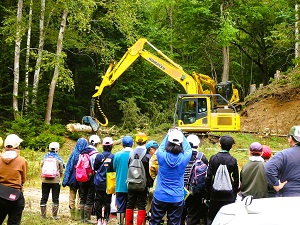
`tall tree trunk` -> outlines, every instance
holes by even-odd
[[[64,33],[66,25],[66,21],[68,13],[66,10],[64,10],[61,23],[58,39],[57,43],[56,62],[54,73],[51,83],[48,96],[46,112],[45,118],[45,122],[46,124],[50,124],[51,119],[51,115],[53,102],[54,94],[57,81],[59,75],[60,59],[63,45],[63,41]]]
[[[25,71],[25,89],[24,104],[23,109],[24,107],[24,114],[27,114],[27,109],[29,101],[29,94],[28,90],[29,86],[29,69],[30,51],[31,34],[32,18],[32,12],[33,0],[30,0],[30,4],[29,17],[28,24],[27,41],[26,54]]]
[[[295,58],[296,60],[299,56],[299,26],[298,28],[299,20],[299,5],[297,2],[295,5]]]
[[[223,58],[222,60],[223,64],[222,81],[224,83],[229,80],[229,71],[230,63],[229,65],[230,60],[229,49],[229,45],[227,46],[223,46],[222,51]],[[226,7],[228,3],[226,0],[220,5],[220,9],[221,17],[222,18],[225,20],[226,20],[226,17],[223,12]]]
[[[223,54],[223,69],[222,78],[222,82],[224,82],[224,83],[229,80],[229,69],[230,61],[229,50],[229,46],[224,46],[222,50]]]
[[[19,68],[20,52],[21,38],[22,40],[21,33],[21,24],[22,16],[23,0],[18,0],[17,19],[17,25],[16,38],[15,47],[14,66],[14,75],[13,94],[13,106],[14,116],[15,120],[18,116],[19,118],[18,101],[18,96],[19,82],[20,76],[19,78],[20,73]]]
[[[38,56],[36,62],[34,76],[33,84],[32,97],[32,103],[33,105],[36,104],[36,98],[39,82],[40,70],[42,59],[44,43],[45,33],[44,28],[44,24],[45,6],[45,0],[41,0],[41,4],[40,23],[39,27],[40,31],[39,39]]]

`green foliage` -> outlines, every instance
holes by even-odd
[[[33,119],[29,118],[23,118],[21,117],[11,122],[10,121],[5,122],[3,126],[5,131],[3,136],[7,136],[9,134],[14,133],[24,140],[21,145],[21,146],[25,148],[29,148],[33,150],[40,150],[45,151],[48,147],[49,143],[55,141],[60,143],[61,146],[65,142],[63,137],[65,132],[65,126],[58,124],[52,125],[48,125],[43,123],[38,120]]]
[[[137,129],[141,129],[143,130],[149,126],[149,118],[145,115],[140,112],[140,108],[136,105],[136,99],[134,98],[129,98],[124,101],[120,100],[118,102],[120,105],[120,110],[122,110],[123,114],[123,119],[122,117],[123,124],[122,128],[126,130],[132,131]]]
[[[236,36],[238,32],[238,29],[234,28],[235,24],[231,17],[229,13],[226,13],[226,15],[222,17],[224,17],[224,18],[221,23],[221,27],[217,37],[222,47],[229,46],[230,43],[236,40]]]

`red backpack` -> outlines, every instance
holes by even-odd
[[[95,150],[94,150],[89,153],[84,153],[79,155],[79,159],[77,164],[75,167],[76,173],[76,180],[79,182],[87,182],[94,173],[90,161],[90,156],[98,152]]]

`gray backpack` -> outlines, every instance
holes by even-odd
[[[228,170],[226,165],[220,164],[217,170],[215,175],[213,184],[213,188],[215,191],[224,192],[231,192],[232,190],[232,185]]]
[[[135,155],[133,151],[130,153],[130,157],[131,161],[129,165],[127,177],[127,184],[128,190],[138,191],[142,191],[145,190],[146,186],[146,182],[147,180],[145,170],[142,161],[143,158],[146,154],[146,150],[140,154],[139,158],[135,158]]]

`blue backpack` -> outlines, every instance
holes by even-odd
[[[111,154],[106,157],[105,157],[102,153],[103,157],[102,163],[99,168],[95,173],[94,178],[94,183],[96,187],[96,189],[101,190],[106,190],[106,174],[107,172],[111,172],[110,170],[110,166],[112,162],[112,158],[113,154]]]
[[[204,191],[206,175],[207,175],[207,170],[208,166],[202,161],[203,153],[201,152],[199,152],[196,157],[191,170],[189,182],[189,188],[190,194],[192,194],[203,193]]]

